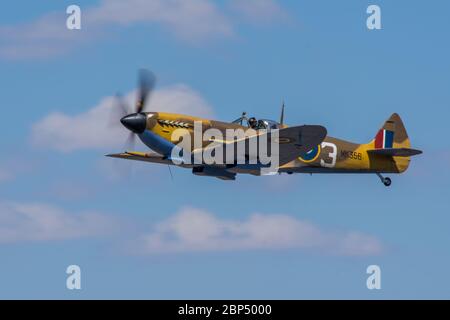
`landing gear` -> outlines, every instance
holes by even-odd
[[[388,177],[384,177],[379,173],[377,173],[377,175],[380,179],[383,184],[387,187],[389,187],[392,183],[391,179]]]

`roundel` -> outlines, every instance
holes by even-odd
[[[301,156],[299,156],[299,160],[300,160],[306,163],[310,163],[316,161],[320,153],[321,149],[320,145],[317,145],[317,146],[308,152]]]

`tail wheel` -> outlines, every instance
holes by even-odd
[[[376,173],[376,174],[384,185],[387,187],[389,187],[392,183],[391,179],[388,177],[383,177],[380,173]]]

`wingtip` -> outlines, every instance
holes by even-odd
[[[106,157],[117,158],[119,154],[120,155],[122,154],[119,153],[117,154],[109,154],[103,155]]]

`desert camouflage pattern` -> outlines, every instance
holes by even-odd
[[[410,162],[410,156],[388,156],[367,152],[371,150],[376,150],[375,139],[365,144],[357,144],[328,136],[320,147],[320,151],[315,159],[312,161],[305,160],[300,157],[290,163],[285,165],[280,168],[280,172],[326,173],[402,173],[407,170]],[[394,113],[384,124],[380,130],[386,130],[394,132],[392,148],[410,148],[410,141],[403,123],[399,115]]]
[[[402,173],[407,170],[412,156],[421,153],[421,151],[410,148],[410,141],[403,123],[399,115],[394,113],[385,122],[371,142],[363,144],[359,144],[328,136],[324,137],[318,145],[309,151],[298,151],[298,155],[290,158],[289,162],[281,163],[278,169],[278,173],[374,173],[378,174],[385,173]],[[249,129],[239,124],[224,122],[177,114],[158,112],[148,112],[147,117],[147,126],[145,132],[139,135],[140,140],[155,152],[143,153],[129,151],[119,154],[112,154],[111,157],[173,165],[167,155],[178,141],[172,141],[173,132],[178,129],[186,129],[192,137],[190,151],[194,151],[194,121],[201,121],[203,131],[214,128],[219,130],[225,135],[225,129]],[[244,174],[261,175],[261,170],[257,166],[249,167],[236,165],[216,166],[185,164],[180,164],[181,167],[192,168],[193,174],[211,176],[226,180],[234,180],[237,174]],[[212,142],[203,140],[201,147],[205,148]],[[280,132],[287,125],[279,124]]]

